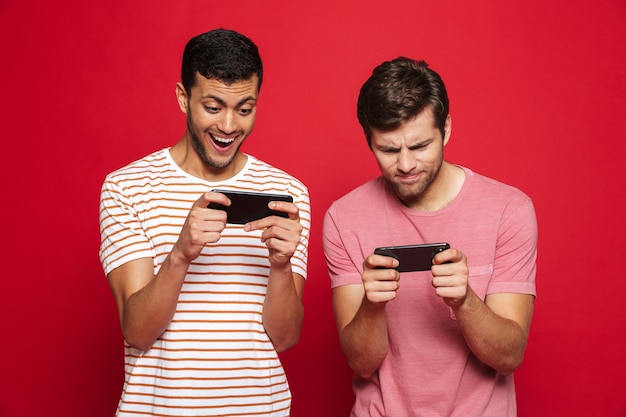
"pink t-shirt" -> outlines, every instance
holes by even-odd
[[[324,219],[324,248],[333,287],[361,283],[362,262],[376,247],[425,243],[446,242],[466,254],[470,271],[470,286],[482,300],[489,293],[520,293],[536,295],[535,285],[537,226],[532,201],[519,190],[475,173],[465,168],[466,179],[458,196],[442,210],[431,212],[416,212],[403,205],[382,176],[359,187],[332,204]],[[495,416],[516,416],[515,391],[512,375],[504,376],[479,361],[470,351],[461,333],[452,311],[435,293],[431,283],[431,272],[402,272],[400,289],[396,299],[387,304],[389,351],[378,371],[368,379],[355,377],[353,385],[356,396],[352,416]]]

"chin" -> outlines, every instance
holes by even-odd
[[[226,159],[222,158],[210,158],[206,160],[205,159],[205,164],[213,168],[220,169],[221,169],[225,168],[231,165],[234,159],[234,155]]]
[[[393,187],[399,198],[404,201],[409,201],[417,199],[422,195],[426,188],[424,184],[418,183],[420,184],[414,184],[410,185],[393,183]]]

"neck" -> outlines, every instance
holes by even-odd
[[[185,172],[191,175],[209,182],[215,182],[227,180],[231,178],[241,171],[247,162],[247,155],[237,152],[231,162],[226,167],[216,167],[206,164],[198,154],[189,140],[184,136],[180,141],[170,148],[170,154],[175,163]]]
[[[454,200],[460,191],[463,185],[465,179],[465,175],[463,169],[457,166],[444,161],[436,178],[426,191],[421,195],[419,199],[409,206],[411,209],[422,212],[431,212],[443,209]]]

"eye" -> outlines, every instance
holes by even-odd
[[[399,152],[399,149],[393,148],[380,148],[380,150],[382,153],[390,155],[395,154]]]
[[[246,116],[251,114],[253,110],[252,108],[241,108],[238,110],[241,115]]]
[[[414,145],[409,147],[410,150],[415,151],[425,150],[429,146],[432,141],[426,141],[428,142],[423,142],[414,144]]]

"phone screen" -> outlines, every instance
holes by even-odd
[[[269,209],[268,204],[271,201],[280,201],[293,202],[293,197],[286,194],[278,194],[225,190],[215,189],[211,191],[225,194],[231,201],[231,206],[226,206],[212,202],[207,207],[213,209],[225,210],[227,214],[227,223],[234,224],[243,224],[273,215],[283,217],[288,217],[287,213]]]

